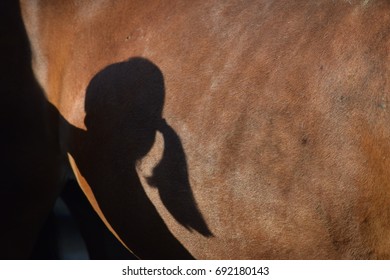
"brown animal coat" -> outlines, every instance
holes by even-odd
[[[61,171],[68,158],[81,187],[100,216],[124,244],[141,258],[253,259],[313,259],[390,258],[390,54],[390,1],[299,1],[123,1],[21,1],[22,14],[31,46],[34,75],[47,99],[50,114],[49,129],[58,139]]]

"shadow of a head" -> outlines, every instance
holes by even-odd
[[[143,58],[132,58],[127,61],[110,65],[95,75],[87,89],[85,103],[85,124],[88,130],[76,133],[78,139],[70,152],[83,176],[90,186],[102,211],[115,230],[131,248],[140,248],[136,255],[147,246],[152,246],[151,242],[158,246],[169,247],[172,254],[174,244],[173,237],[146,194],[136,172],[136,161],[146,155],[154,144],[157,130],[162,133],[164,140],[163,158],[155,169],[149,183],[158,189],[161,200],[166,208],[177,221],[189,230],[194,230],[205,236],[212,236],[196,203],[189,182],[185,153],[180,138],[162,117],[165,94],[163,75],[157,66]],[[159,257],[151,251],[147,256]],[[187,254],[182,252],[176,255],[178,258]]]
[[[153,175],[148,181],[152,186],[158,188],[161,200],[167,209],[178,222],[189,229],[193,229],[206,236],[212,236],[196,204],[189,181],[185,152],[179,137],[174,130],[162,117],[165,93],[163,76],[158,67],[151,62],[143,58],[133,58],[125,62],[110,65],[96,75],[91,81],[87,90],[85,106],[86,112],[85,122],[90,136],[96,139],[101,138],[101,142],[111,146],[108,150],[115,154],[116,158],[125,158],[123,164],[129,164],[146,155],[154,143],[156,131],[158,130],[162,133],[164,140],[164,151],[162,160],[154,170]]]
[[[161,121],[165,95],[163,75],[157,66],[145,59],[141,58],[132,58],[127,61],[110,65],[95,75],[88,86],[86,94],[85,109],[86,113],[85,124],[89,134],[98,140],[100,139],[108,145],[115,145],[116,149],[123,153],[127,153],[126,158],[134,160],[138,159],[146,154],[150,149],[153,144],[156,130],[159,123]]]

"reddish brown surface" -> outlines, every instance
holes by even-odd
[[[31,45],[34,73],[46,97],[52,123],[50,131],[57,135],[62,156],[67,156],[82,188],[100,216],[129,249],[142,258],[259,259],[390,258],[390,179],[389,46],[390,6],[388,1],[103,1],[22,1],[22,13]]]

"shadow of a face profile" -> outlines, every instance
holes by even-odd
[[[164,148],[163,157],[148,180],[153,187],[157,188],[162,202],[176,221],[189,230],[193,230],[209,238],[212,234],[204,220],[194,198],[189,181],[185,153],[179,137],[174,130],[162,117],[165,92],[163,76],[158,67],[148,60],[141,58],[132,58],[127,61],[110,65],[94,76],[87,89],[85,104],[86,115],[85,120],[87,131],[80,130],[67,123],[71,141],[68,149],[75,161],[81,174],[89,184],[104,215],[125,243],[141,258],[193,258],[170,232],[143,189],[136,171],[136,161],[145,156],[154,144],[156,132],[160,131],[164,140]]]

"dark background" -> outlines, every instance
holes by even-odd
[[[78,185],[76,181],[70,180],[63,191],[60,197],[58,198],[52,211],[47,219],[46,223],[42,230],[32,256],[33,259],[74,259],[78,260],[95,259],[136,259],[111,233],[106,227],[92,208]]]
[[[26,207],[31,213],[35,213],[33,209],[22,204],[27,202],[38,207],[41,202],[52,201],[52,197],[57,195],[57,185],[46,183],[51,181],[50,175],[54,169],[49,165],[45,165],[43,160],[47,155],[40,152],[47,150],[50,155],[51,148],[46,149],[46,144],[50,144],[45,134],[44,111],[47,106],[43,96],[34,85],[31,68],[31,60],[28,43],[21,18],[18,1],[12,0],[1,0],[0,5],[0,144],[1,149],[0,170],[0,235],[1,239],[0,254],[3,258],[20,258],[16,246],[23,247],[23,242],[19,242],[24,236],[30,234],[28,227],[35,222],[30,219],[21,220]],[[69,180],[63,189],[43,227],[32,254],[31,259],[134,259],[133,255],[124,248],[108,230],[89,204],[75,180]],[[13,254],[9,248],[15,248]],[[30,201],[25,200],[26,196]],[[48,189],[44,189],[45,184]]]

